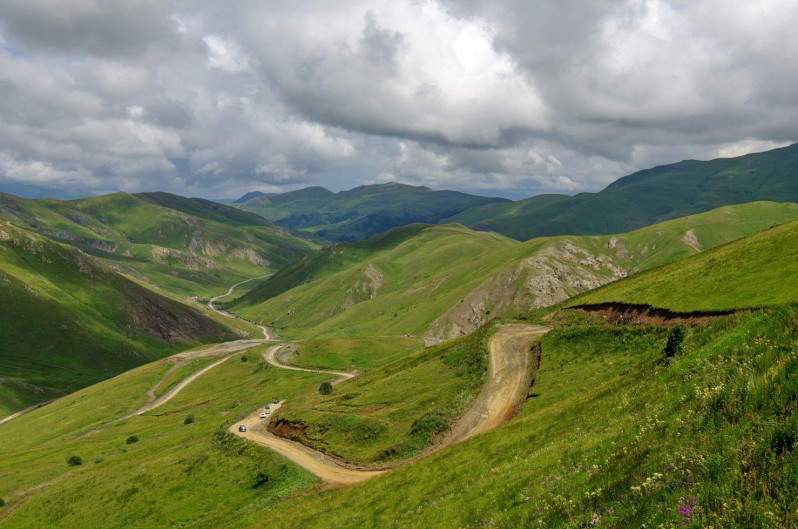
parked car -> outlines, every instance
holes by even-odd
[[[264,412],[260,413],[260,418],[262,419],[266,418],[266,413],[262,413]]]
[[[247,430],[247,429],[246,425],[243,425],[243,424],[239,426],[238,431],[241,432],[246,432]]]
[[[265,414],[270,414],[271,410],[270,409],[266,409],[265,412]]]
[[[270,405],[268,404],[266,404],[265,407],[266,410],[270,410]]]
[[[278,404],[280,402],[279,399],[274,399],[273,402],[273,404]]]

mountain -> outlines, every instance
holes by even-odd
[[[116,193],[110,195],[67,201],[49,199],[31,200],[0,194],[0,218],[80,249],[98,258],[119,271],[174,293],[186,296],[219,294],[230,285],[242,279],[266,275],[317,248],[318,244],[286,228],[278,226],[256,214],[202,199],[182,197],[166,193],[144,193],[138,194]]]
[[[798,202],[798,143],[784,148],[737,157],[702,161],[689,160],[644,170],[619,179],[598,193],[582,193],[572,197],[564,195],[542,195],[515,202],[477,206],[443,220],[443,222],[457,222],[477,229],[492,230],[520,240],[527,240],[535,237],[568,234],[582,235],[626,232],[659,222],[709,210],[722,206],[757,201]]]
[[[5,414],[78,389],[196,344],[229,340],[240,336],[226,322],[216,321],[199,309],[160,295],[117,273],[77,248],[58,243],[5,221],[0,221],[0,321],[0,413]]]
[[[493,318],[554,304],[586,290],[714,247],[798,217],[798,205],[760,202],[723,208],[651,226],[626,234],[598,236],[565,236],[535,239],[522,243],[492,232],[476,232],[457,225],[410,225],[355,243],[341,243],[308,255],[274,275],[229,305],[234,312],[277,329],[286,338],[319,336],[411,334],[446,340],[472,331]]]
[[[727,244],[674,263],[641,273],[623,282],[592,291],[568,304],[645,304],[677,312],[729,310],[743,308],[759,308],[796,302],[798,287],[798,220],[772,227],[742,240]]]
[[[311,187],[287,193],[262,196],[244,202],[240,208],[255,212],[283,226],[315,233],[319,236],[332,241],[352,241],[364,239],[392,228],[413,223],[438,223],[441,219],[453,216],[469,208],[486,204],[510,202],[506,199],[481,197],[453,191],[434,191],[426,187],[419,187],[393,183],[361,186],[351,190],[334,193],[322,187]]]
[[[663,320],[621,321],[581,309],[558,307],[518,314],[524,319],[553,327],[533,349],[528,391],[506,424],[355,485],[330,486],[282,456],[228,433],[227,429],[278,396],[299,417],[325,411],[329,418],[304,432],[301,423],[294,426],[322,447],[332,427],[337,452],[356,456],[370,445],[426,433],[435,443],[445,439],[449,408],[467,404],[473,380],[483,381],[485,348],[495,325],[465,337],[386,361],[320,396],[319,387],[328,374],[278,369],[264,362],[258,350],[212,369],[159,409],[114,422],[138,407],[168,367],[157,361],[70,395],[0,426],[1,496],[0,525],[11,527],[191,527],[202,528],[547,527],[793,527],[795,519],[798,434],[798,328],[798,291],[793,263],[798,224],[792,222],[704,252],[697,250],[734,236],[729,232],[754,230],[763,208],[790,208],[786,205],[747,204],[740,214],[736,205],[614,237],[573,238],[592,242],[618,257],[622,242],[631,262],[663,263],[685,253],[693,256],[622,279],[595,292],[606,299],[667,307],[683,299],[678,312],[659,312],[686,326],[679,353],[667,358],[663,352],[672,330]],[[380,341],[393,344],[406,338],[372,336],[361,353],[332,339],[327,350],[318,351],[321,341],[295,343],[301,359],[335,356],[339,365],[348,365],[354,354],[381,358]],[[354,246],[375,256],[424,237],[436,239],[444,229],[455,243],[458,227],[434,226],[403,234],[384,248]],[[393,275],[415,270],[417,277],[436,273],[422,262],[424,241],[419,239],[416,255],[396,265]],[[490,233],[473,236],[475,248],[525,248],[523,244]],[[406,448],[399,443],[382,451],[390,457]],[[706,309],[734,311],[727,315],[695,314]],[[318,272],[331,278],[340,273],[331,267]],[[582,307],[593,293],[572,301]],[[551,262],[572,263],[559,254]],[[319,312],[330,305],[318,297]],[[81,457],[81,466],[66,463]]]
[[[238,199],[231,201],[232,203],[237,204],[241,204],[255,198],[261,197],[266,195],[265,193],[258,191],[248,192]]]

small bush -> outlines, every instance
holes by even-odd
[[[329,381],[326,381],[322,382],[319,388],[319,393],[322,395],[328,395],[332,394],[333,390],[332,385]]]
[[[193,414],[189,414],[191,415],[186,416],[184,420],[184,424],[186,424],[186,425],[194,423],[195,420]]]
[[[268,473],[261,471],[256,474],[253,480],[251,486],[254,489],[259,487],[269,482],[270,479]]]
[[[248,361],[248,357],[246,355],[242,355],[241,358],[241,362],[246,362]]]
[[[81,457],[76,455],[71,455],[67,460],[67,464],[70,466],[77,466],[82,465],[82,459]]]
[[[3,507],[5,504],[5,502],[3,498],[0,498],[0,507]]]
[[[136,443],[140,440],[139,439],[137,435],[132,435],[127,438],[126,443],[128,445]]]
[[[682,344],[687,334],[687,329],[682,323],[672,328],[668,335],[664,353],[666,357],[672,357],[681,352],[682,350]]]

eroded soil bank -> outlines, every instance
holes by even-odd
[[[717,318],[733,314],[736,311],[696,312],[683,313],[675,312],[664,309],[643,305],[616,303],[600,303],[602,304],[582,305],[566,309],[604,317],[608,323],[626,325],[659,325],[674,326],[680,324],[691,325],[701,325]]]

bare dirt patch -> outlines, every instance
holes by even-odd
[[[566,309],[604,317],[608,323],[623,325],[657,325],[674,326],[679,324],[692,325],[700,325],[720,317],[727,316],[734,313],[734,311],[702,312],[679,313],[646,305],[640,305],[616,303],[601,303],[603,304],[585,305]]]

